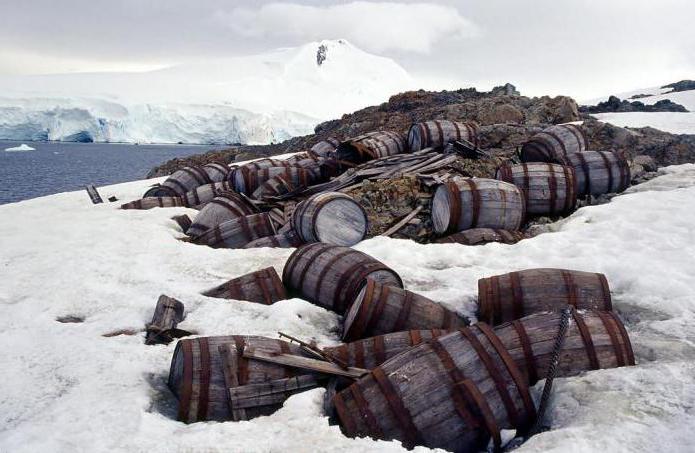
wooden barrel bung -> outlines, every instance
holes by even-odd
[[[477,124],[470,122],[460,122],[445,120],[434,120],[412,124],[407,135],[407,140],[410,151],[413,152],[432,147],[441,147],[449,143],[461,140],[465,140],[477,146],[477,134],[479,128]]]
[[[192,224],[185,233],[192,237],[196,237],[201,235],[212,228],[226,221],[243,217],[254,214],[255,210],[249,202],[238,194],[230,191],[220,192],[218,196],[205,205],[197,214]]]
[[[501,429],[516,429],[523,433],[535,420],[535,411],[526,380],[491,328],[481,323],[431,340],[395,356],[335,396],[333,400],[343,432],[350,437],[367,436],[377,439],[402,441],[408,449],[417,445],[459,452],[477,451],[485,447],[491,437],[497,449],[501,447]]]
[[[626,159],[621,155],[607,151],[586,151],[579,153],[571,153],[565,156],[565,163],[573,167],[576,174],[576,188],[579,196],[594,195],[594,196],[609,193],[619,193],[629,187],[631,179],[630,169]]]
[[[523,239],[524,237],[523,233],[519,231],[512,231],[500,229],[484,228],[474,228],[456,233],[437,239],[435,243],[455,243],[465,245],[479,245],[493,242],[497,242],[507,244],[514,244]]]
[[[496,175],[496,179],[513,184],[522,189],[525,199],[527,212],[533,214],[557,214],[570,212],[575,208],[577,196],[575,171],[573,167],[564,165],[548,163],[525,163],[516,165],[505,164],[499,167]]]
[[[496,180],[480,178],[454,178],[437,187],[432,202],[432,218],[433,228],[436,233],[441,234],[448,232],[452,233],[473,228],[491,228],[511,230],[518,230],[524,221],[525,215],[525,201],[520,189],[512,184]]]
[[[397,287],[383,285],[368,278],[366,285],[360,291],[350,307],[345,317],[343,336],[343,341],[352,341],[368,337],[407,330],[437,329],[450,330],[467,325],[468,321],[456,313],[425,297]]]
[[[368,227],[368,218],[364,209],[348,195],[338,192],[322,192],[312,196],[297,206],[291,218],[291,224],[293,229],[304,242],[320,242],[343,246],[350,246],[358,243],[366,236]]]
[[[613,311],[574,310],[556,372],[557,377],[573,376],[585,371],[635,365],[635,359],[630,340],[624,325]],[[514,361],[532,385],[546,376],[550,365],[554,342],[561,316],[559,311],[531,315],[496,327],[495,332]]]
[[[269,267],[230,280],[216,287],[202,293],[204,296],[229,299],[259,303],[269,305],[287,298],[285,289],[279,276],[273,267]]]
[[[211,228],[200,235],[193,238],[193,242],[217,248],[242,248],[250,242],[259,238],[267,236],[272,236],[276,234],[275,228],[270,218],[267,213],[258,213],[225,221]]]
[[[559,310],[568,304],[580,309],[613,310],[609,286],[605,274],[552,268],[539,268],[514,272],[481,279],[478,282],[479,319],[493,325],[520,318],[535,313],[551,310]]]
[[[531,137],[529,141],[522,146],[521,151],[521,160],[524,162],[548,162],[563,163],[565,155],[571,153],[584,151],[588,149],[588,139],[582,127],[572,124],[564,124],[549,127]]]
[[[299,247],[289,258],[285,265],[283,272],[283,282],[286,288],[293,291],[301,297],[315,304],[334,311],[339,314],[344,314],[357,294],[370,278],[381,283],[394,286],[403,287],[402,281],[396,272],[372,257],[362,252],[346,247],[330,245],[317,242]]]

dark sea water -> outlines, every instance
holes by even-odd
[[[13,202],[68,191],[83,189],[86,184],[94,184],[98,186],[143,179],[149,170],[169,159],[202,153],[214,148],[208,145],[201,146],[189,145],[143,145],[88,143],[24,142],[37,151],[15,152],[5,152],[6,148],[18,146],[23,142],[0,141],[0,204]]]

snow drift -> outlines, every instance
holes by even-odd
[[[145,346],[143,329],[161,292],[185,302],[187,317],[178,327],[204,335],[245,334],[275,336],[278,330],[325,345],[338,342],[338,316],[296,298],[268,306],[208,298],[199,293],[231,278],[271,265],[279,271],[292,250],[268,249],[232,250],[214,249],[176,241],[179,232],[172,215],[195,212],[184,208],[120,211],[115,204],[92,205],[83,190],[1,206],[0,217],[13,220],[0,223],[0,341],[4,346],[0,361],[0,450],[17,452],[52,451],[215,451],[266,452],[281,448],[288,451],[404,451],[399,443],[346,438],[321,415],[321,388],[290,398],[279,412],[247,422],[182,424],[174,420],[175,409],[165,383],[174,346]],[[473,316],[478,278],[531,267],[557,267],[606,273],[611,286],[614,306],[626,323],[639,366],[589,372],[577,377],[556,380],[549,418],[553,429],[532,438],[519,451],[683,452],[692,450],[691,429],[695,424],[695,259],[695,164],[662,169],[662,176],[629,190],[605,205],[582,208],[558,225],[558,231],[509,245],[495,243],[476,247],[447,244],[423,244],[381,237],[361,242],[356,248],[372,255],[400,273],[407,288],[439,301],[462,314]],[[115,195],[121,200],[137,199],[153,180],[100,188],[103,196]],[[81,323],[56,322],[61,315],[85,318]],[[542,382],[534,388],[536,398]]]

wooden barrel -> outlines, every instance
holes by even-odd
[[[551,268],[540,268],[508,273],[478,280],[479,320],[495,325],[523,317],[534,313],[551,310],[559,310],[568,304],[580,309],[613,310],[608,282],[604,274]]]
[[[229,299],[259,303],[269,305],[281,300],[287,299],[286,291],[279,276],[273,267],[268,267],[230,280],[216,287],[202,293],[204,296]]]
[[[226,221],[250,215],[255,212],[252,206],[244,199],[236,193],[231,191],[222,192],[202,208],[196,216],[193,223],[187,231],[188,235],[194,237],[201,235],[210,229]]]
[[[196,187],[213,182],[205,171],[200,167],[185,167],[171,174],[161,185],[150,188],[143,196],[143,198],[147,197],[170,196],[182,196]]]
[[[585,371],[603,368],[612,368],[630,365],[635,365],[634,355],[628,333],[615,312],[574,310],[556,372],[557,377],[573,376]],[[561,316],[560,311],[536,314],[495,327],[495,331],[502,343],[531,385],[546,377]]]
[[[229,181],[223,181],[203,185],[195,188],[190,191],[185,193],[182,198],[186,206],[196,209],[201,209],[206,204],[216,197],[222,192],[230,191],[234,191],[233,187]]]
[[[360,163],[375,159],[408,152],[405,138],[400,134],[388,131],[377,131],[364,134],[350,139],[340,144],[336,151],[338,159],[355,163]]]
[[[454,141],[465,140],[477,146],[477,142],[478,125],[470,122],[460,122],[445,120],[433,120],[431,121],[422,122],[412,124],[408,132],[407,140],[410,151],[413,152],[432,147],[441,147]]]
[[[170,219],[174,220],[181,229],[183,233],[186,233],[188,229],[192,225],[192,221],[188,215],[184,214],[180,215],[174,216]]]
[[[214,162],[206,164],[201,167],[203,171],[207,174],[211,182],[221,182],[226,180],[231,169],[227,165],[220,163]]]
[[[166,196],[162,197],[148,197],[137,200],[121,205],[121,209],[129,209],[146,210],[158,207],[180,207],[185,205],[182,199],[177,196]]]
[[[233,345],[237,352],[235,359],[237,363],[233,370],[233,378],[241,385],[261,383],[305,373],[300,370],[260,361],[244,359],[243,354],[245,347],[270,354],[283,353],[302,354],[299,347],[281,340],[254,336],[215,336],[178,340],[172,359],[168,381],[169,387],[179,401],[178,412],[178,419],[187,423],[210,420],[223,421],[232,419],[228,399],[228,394],[223,373],[222,358],[219,350],[220,346]],[[247,418],[269,414],[275,411],[278,406],[274,405],[254,411],[247,411]]]
[[[301,187],[308,186],[311,182],[309,173],[302,169],[297,167],[288,166],[286,167],[268,167],[255,170],[247,167],[240,167],[234,170],[231,177],[234,187],[237,192],[250,195],[264,183],[272,178],[280,175],[284,176],[296,186]]]
[[[327,179],[327,175],[324,174],[322,162],[326,159],[316,159],[312,157],[308,157],[310,158],[301,159],[293,162],[292,166],[303,169],[309,173],[309,179],[312,184],[323,181],[325,179]]]
[[[273,223],[267,213],[259,213],[237,218],[223,222],[206,231],[202,234],[193,238],[193,242],[217,248],[242,248],[250,242],[262,237],[275,235],[276,233]]]
[[[328,137],[312,146],[309,151],[308,154],[316,158],[323,158],[331,156],[336,150],[340,143],[338,139],[332,137]]]
[[[570,166],[550,163],[525,163],[516,165],[505,164],[499,167],[495,179],[511,183],[522,189],[526,202],[526,212],[534,214],[557,214],[570,212],[575,208],[577,196],[575,188],[576,180],[574,168]]]
[[[341,360],[349,366],[371,370],[404,351],[437,337],[450,333],[448,330],[434,329],[427,330],[415,330],[395,332],[355,341],[331,347],[323,348],[323,351]]]
[[[249,243],[242,248],[291,248],[298,247],[304,243],[292,229],[283,233],[279,233],[273,236],[262,237]]]
[[[436,240],[437,243],[456,243],[466,245],[478,245],[492,242],[496,242],[508,244],[513,244],[523,239],[524,237],[523,233],[519,231],[512,231],[499,229],[483,228],[476,228],[465,230]]]
[[[576,174],[577,191],[579,196],[592,195],[599,195],[609,193],[620,193],[630,185],[631,177],[629,165],[624,157],[615,153],[607,151],[586,151],[579,153],[570,153],[565,158],[565,163],[573,167]]]
[[[529,141],[524,144],[521,149],[521,160],[524,162],[546,162],[563,163],[564,158],[567,154],[571,153],[584,151],[588,149],[588,139],[582,127],[571,124],[550,126],[539,133],[532,136]]]
[[[497,450],[501,447],[501,429],[516,429],[523,433],[535,420],[535,408],[529,392],[528,385],[521,372],[490,327],[481,323],[434,339],[395,356],[335,396],[333,400],[343,432],[350,437],[367,436],[377,439],[400,440],[407,449],[417,445],[457,452],[472,452],[485,447],[491,437]]]
[[[368,278],[366,286],[362,288],[346,313],[342,338],[346,341],[352,341],[372,336],[407,330],[424,329],[439,329],[452,330],[470,324],[465,318],[435,302],[421,295],[396,287],[383,285]]]
[[[314,195],[304,201],[297,206],[290,220],[293,229],[304,242],[322,242],[335,245],[350,246],[359,242],[366,236],[368,227],[368,218],[364,209],[348,195],[338,192],[323,192]]]
[[[245,168],[252,171],[259,170],[264,168],[277,167],[284,167],[291,166],[291,164],[284,160],[280,159],[262,158],[246,163],[235,168],[232,170],[236,170],[240,168]],[[230,178],[234,176],[231,171],[228,176]]]
[[[252,198],[259,200],[263,198],[278,196],[306,187],[306,185],[300,186],[285,174],[280,174],[269,179],[259,186],[251,195]],[[296,170],[298,176],[297,180],[301,182],[307,182],[312,179],[310,175],[306,170],[300,168]]]
[[[433,228],[436,233],[455,232],[473,228],[493,228],[512,230],[519,230],[525,218],[525,202],[521,191],[514,185],[504,182],[490,179],[474,178],[454,178],[436,188],[432,203],[432,216]]]
[[[367,254],[350,248],[325,244],[316,242],[299,247],[289,258],[285,265],[283,272],[283,282],[287,289],[294,291],[304,299],[342,315],[347,310],[357,294],[370,278],[381,283],[399,287],[403,287],[402,281],[396,272]]]

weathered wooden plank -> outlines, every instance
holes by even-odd
[[[103,203],[103,200],[98,192],[97,188],[93,184],[89,184],[86,186],[86,190],[93,204],[98,204]]]
[[[303,375],[295,377],[279,379],[263,383],[232,387],[229,388],[231,406],[237,409],[277,404],[282,404],[289,396],[321,386],[323,381],[320,377],[313,375]]]
[[[271,355],[250,348],[246,348],[243,357],[250,359],[257,360],[298,368],[330,375],[334,375],[348,377],[356,379],[370,371],[368,370],[354,367],[350,367],[344,369],[330,362],[288,354],[281,354]]]
[[[397,223],[393,226],[381,234],[381,236],[389,236],[397,232],[401,229],[423,209],[423,205],[421,205],[414,209],[407,215]]]
[[[218,345],[219,353],[222,359],[221,366],[223,373],[225,385],[230,393],[230,413],[233,421],[248,420],[245,409],[242,407],[237,407],[231,397],[231,389],[240,387],[237,377],[238,368],[237,353],[235,345],[229,343]]]
[[[183,303],[173,298],[163,295],[159,296],[151,322],[146,325],[146,337],[145,344],[149,345],[158,344],[167,344],[179,337],[189,335],[190,333],[176,328],[178,324],[184,319],[184,307]]]

